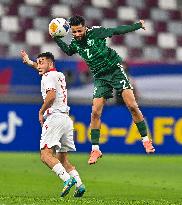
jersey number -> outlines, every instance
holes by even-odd
[[[86,51],[87,57],[90,58],[92,57],[92,54],[89,53],[89,49],[85,49]]]
[[[127,85],[126,87],[126,82],[127,81],[123,80],[119,82],[122,84],[123,88],[123,90],[127,89],[128,87]]]

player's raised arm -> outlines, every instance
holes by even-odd
[[[102,38],[110,37],[114,35],[118,35],[123,34],[130,32],[132,32],[141,28],[145,30],[144,22],[145,21],[141,20],[137,23],[136,23],[129,25],[118,26],[113,28],[96,28],[94,32],[97,37]]]
[[[72,48],[72,47],[67,45],[64,41],[62,41],[61,37],[56,36],[52,38],[54,39],[54,40],[64,53],[65,53],[69,56],[73,55],[75,52]]]
[[[61,50],[69,56],[73,55],[75,52],[70,44],[69,47],[61,38],[67,35],[69,31],[70,26],[69,25],[69,24],[66,19],[62,18],[54,18],[54,20],[53,18],[49,24],[49,33],[50,35],[61,49]]]
[[[37,70],[38,70],[37,63],[29,59],[29,57],[25,50],[21,50],[21,52],[20,52],[23,62],[24,63],[36,69]]]

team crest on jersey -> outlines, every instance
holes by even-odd
[[[91,46],[94,44],[94,40],[92,38],[91,40],[89,39],[88,38],[87,43],[90,47]]]

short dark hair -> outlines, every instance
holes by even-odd
[[[45,57],[46,59],[50,59],[54,64],[55,62],[54,55],[50,52],[43,52],[45,53],[41,53],[36,57],[38,58]]]
[[[69,25],[72,26],[77,26],[81,24],[83,26],[85,26],[85,19],[81,16],[78,15],[70,17],[69,21]]]

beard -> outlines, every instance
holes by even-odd
[[[77,41],[81,41],[85,39],[86,34],[82,35],[84,36],[74,37]]]

